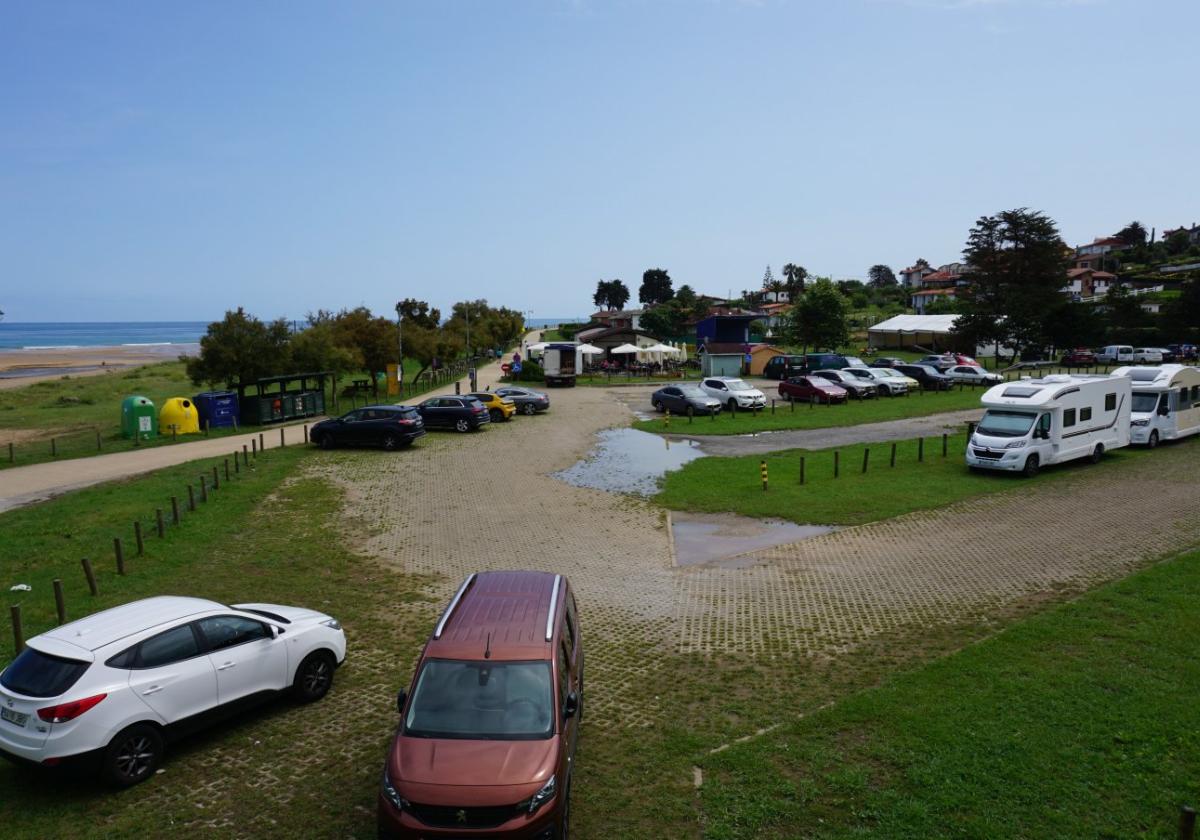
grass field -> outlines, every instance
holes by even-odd
[[[761,456],[699,458],[666,475],[654,501],[670,509],[709,512],[731,512],[749,516],[787,519],[804,524],[860,524],[941,506],[970,497],[1019,489],[1028,486],[1028,479],[1009,473],[971,473],[964,462],[965,433],[947,437],[947,455],[943,458],[941,436],[924,439],[924,460],[918,461],[919,445],[916,440],[897,441],[895,467],[890,466],[892,444],[881,443],[822,450],[788,450]],[[1149,450],[1125,448],[1107,453],[1101,466],[1079,461],[1047,468],[1034,481],[1056,481],[1088,469],[1119,469],[1121,465],[1143,456]],[[763,460],[768,466],[769,490],[762,491],[759,466]],[[805,483],[800,485],[800,460],[804,457]],[[839,478],[834,478],[834,451],[838,454]],[[866,474],[862,472],[864,453],[869,448]],[[1193,445],[1190,440],[1176,446]]]
[[[1011,627],[1002,633],[773,732],[769,736],[705,758],[701,798],[705,836],[714,840],[807,837],[1174,837],[1180,805],[1200,805],[1196,780],[1200,767],[1200,663],[1194,642],[1200,631],[1200,553],[1191,553],[1151,568]]]
[[[655,433],[675,432],[693,435],[728,435],[767,431],[837,427],[909,418],[979,407],[982,389],[967,389],[942,392],[916,392],[904,397],[878,398],[835,405],[784,402],[776,397],[776,405],[773,413],[770,405],[756,413],[744,411],[735,413],[723,411],[714,418],[710,416],[696,416],[689,424],[687,416],[672,416],[668,427],[662,417],[633,423],[634,428]]]

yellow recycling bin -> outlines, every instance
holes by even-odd
[[[183,397],[167,398],[160,411],[158,425],[161,434],[167,435],[173,432],[180,435],[197,433],[201,432],[198,409],[190,398]]]

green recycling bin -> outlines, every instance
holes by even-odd
[[[121,429],[124,437],[130,439],[148,440],[156,437],[158,432],[157,412],[152,401],[142,396],[135,396],[126,397],[122,403]]]

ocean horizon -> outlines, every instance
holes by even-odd
[[[145,347],[183,345],[196,345],[206,332],[210,321],[85,322],[6,322],[0,322],[0,350],[58,350],[103,347]],[[585,318],[531,318],[525,323],[532,328],[542,328],[559,324],[588,320]]]

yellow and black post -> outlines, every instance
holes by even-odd
[[[665,410],[664,421],[664,428],[669,428],[670,418],[670,410],[669,408]]]
[[[760,469],[762,488],[765,493],[768,489],[768,470],[766,461],[762,460],[760,463]]]

